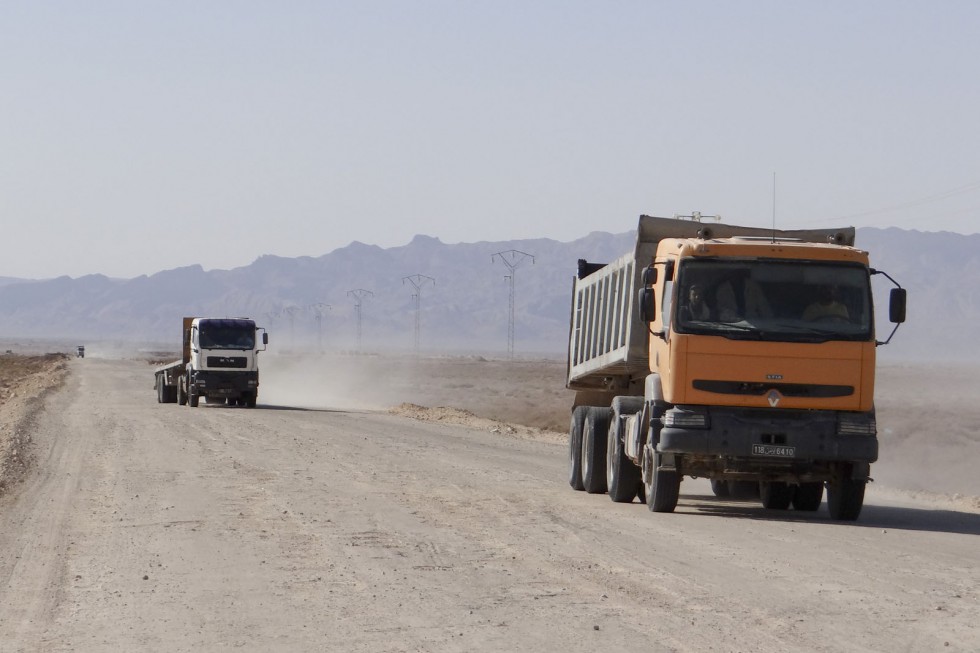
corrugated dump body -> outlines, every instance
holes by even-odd
[[[643,269],[653,262],[658,243],[665,238],[691,238],[714,239],[737,237],[772,238],[854,245],[854,232],[853,228],[826,230],[778,230],[645,216],[640,216],[635,250],[574,282],[570,324],[567,387],[576,390],[603,389],[611,387],[617,380],[623,383],[636,376],[645,376],[649,371],[649,363],[646,325],[637,318],[636,297]]]

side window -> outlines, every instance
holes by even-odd
[[[671,324],[673,289],[674,284],[673,280],[665,280],[663,294],[660,302],[661,310],[661,319],[665,335],[669,334]]]

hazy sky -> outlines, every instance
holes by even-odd
[[[719,213],[727,223],[771,225],[775,174],[777,225],[787,228],[844,224],[978,232],[980,218],[980,2],[971,1],[554,1],[175,1],[8,1],[0,3],[0,276],[37,278],[98,273],[127,278],[200,262],[206,269],[245,266],[261,254],[319,256],[356,240],[389,248],[424,233],[450,243],[549,237],[567,242],[595,230],[621,232],[634,228],[638,214]]]

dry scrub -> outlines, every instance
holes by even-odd
[[[0,494],[21,477],[27,466],[29,458],[27,451],[30,441],[29,423],[41,405],[40,400],[49,391],[60,386],[67,372],[67,356],[63,354],[29,355],[0,354]]]

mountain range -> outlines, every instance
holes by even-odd
[[[206,270],[198,264],[130,279],[115,279],[100,275],[39,280],[0,278],[0,337],[24,337],[136,343],[161,343],[177,350],[182,315],[251,316],[268,329],[273,345],[287,351],[316,348],[347,350],[358,348],[358,302],[360,306],[360,348],[366,351],[412,351],[418,325],[419,350],[431,353],[507,353],[511,276],[514,290],[514,355],[561,355],[566,347],[572,281],[579,258],[606,263],[632,250],[636,232],[613,233],[597,232],[567,243],[544,239],[448,244],[421,234],[405,245],[386,249],[357,242],[318,257],[262,256],[249,265],[229,270]],[[980,350],[970,338],[980,317],[980,234],[862,228],[857,230],[857,245],[871,253],[872,266],[888,273],[909,290],[908,319],[889,346],[879,349],[884,360],[980,360]],[[878,275],[875,282],[879,340],[891,331],[883,310],[891,284]]]

